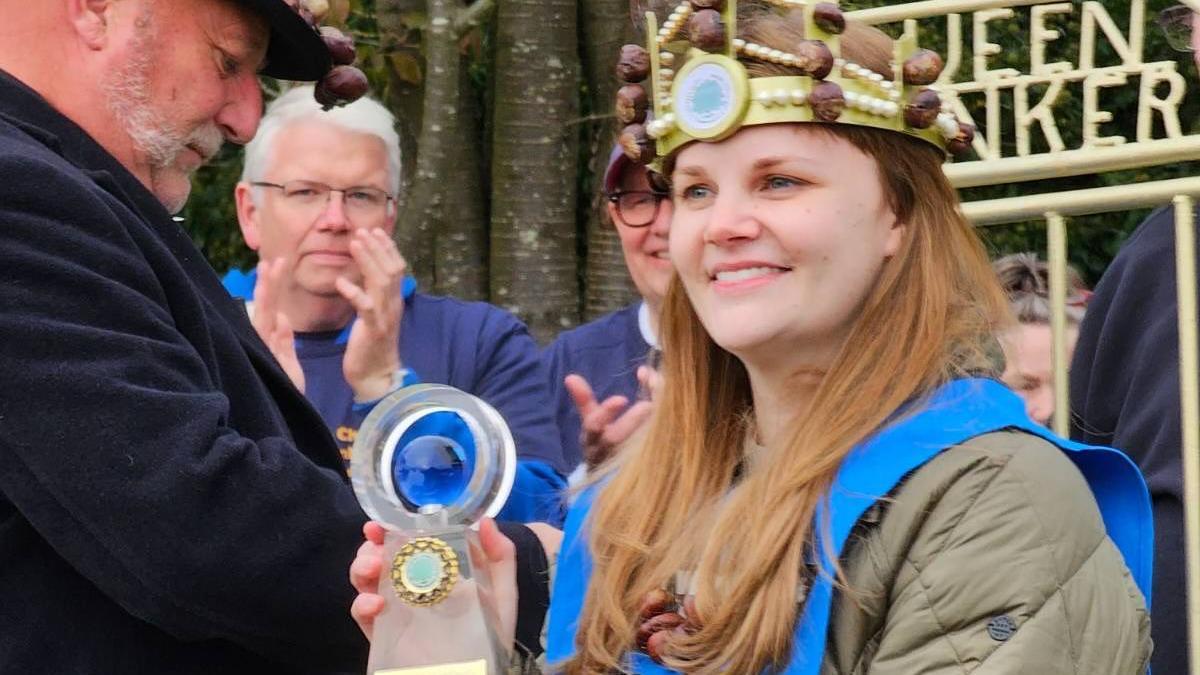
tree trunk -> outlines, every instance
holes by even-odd
[[[489,300],[488,250],[489,242],[487,204],[489,196],[486,180],[487,174],[484,145],[486,137],[481,133],[482,115],[478,93],[470,78],[469,65],[463,50],[463,42],[466,32],[480,29],[475,23],[461,24],[460,20],[470,15],[472,22],[481,19],[494,7],[494,0],[474,0],[468,7],[458,10],[454,26],[457,74],[456,79],[458,113],[453,134],[446,133],[446,140],[454,143],[447,153],[446,165],[451,169],[443,174],[451,177],[440,186],[447,200],[446,216],[436,235],[435,266],[438,292],[467,300]],[[435,110],[426,105],[427,112]]]
[[[408,249],[402,251],[420,278],[432,277],[432,289],[438,293],[468,299],[487,299],[487,240],[478,129],[478,113],[474,98],[461,93],[469,90],[455,26],[457,3],[453,0],[428,0],[429,23],[424,38],[426,61],[424,107],[414,181],[403,217]]]
[[[568,0],[499,0],[497,19],[494,126],[492,163],[491,300],[525,319],[533,335],[544,344],[560,331],[579,323],[576,220],[578,81],[577,24],[576,3]]]
[[[589,144],[588,191],[580,200],[585,209],[587,245],[583,315],[586,321],[628,305],[638,294],[627,271],[615,225],[608,220],[603,197],[603,175],[617,131],[613,108],[616,90],[620,87],[613,69],[621,46],[636,39],[630,17],[629,0],[580,0],[580,14],[584,70],[588,84],[589,104],[594,121],[589,126],[585,141]]]
[[[394,237],[401,252],[409,262],[411,272],[425,288],[433,287],[433,242],[421,240],[426,233],[410,230],[410,222],[404,215],[409,209],[405,204],[412,198],[418,157],[418,138],[422,124],[426,64],[421,47],[421,30],[426,12],[426,0],[376,0],[376,19],[389,81],[385,103],[397,119],[396,129],[400,139],[401,161],[401,191],[404,198]]]

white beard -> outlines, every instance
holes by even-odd
[[[156,34],[149,3],[136,21],[136,33],[130,46],[131,58],[121,67],[113,72],[101,83],[108,109],[132,141],[136,149],[143,153],[149,165],[152,184],[155,177],[173,168],[182,152],[189,146],[197,148],[206,159],[216,154],[225,138],[217,125],[211,121],[189,133],[179,130],[154,104],[151,98],[149,74],[151,70]],[[186,190],[181,194],[157,195],[171,213],[181,210],[188,196]]]

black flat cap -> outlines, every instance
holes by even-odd
[[[263,74],[279,79],[301,81],[316,81],[326,74],[332,66],[330,54],[318,32],[283,0],[237,0],[242,4],[251,8],[267,20],[270,31],[269,42]]]

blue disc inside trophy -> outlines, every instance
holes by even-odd
[[[391,478],[398,498],[407,508],[418,511],[423,507],[453,503],[466,488],[475,465],[475,441],[470,428],[457,412],[445,410],[434,410],[420,418],[401,435],[392,456]]]
[[[381,673],[404,668],[451,666],[456,673],[486,674],[503,672],[507,647],[500,642],[496,609],[489,604],[491,582],[474,525],[482,518],[496,515],[507,499],[515,476],[516,454],[512,435],[500,414],[483,400],[445,385],[418,385],[397,391],[380,402],[361,425],[352,450],[351,481],[364,511],[387,528],[384,547],[386,568],[378,590],[385,600],[385,611],[377,618],[367,673]]]

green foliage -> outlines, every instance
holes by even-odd
[[[1069,220],[1069,257],[1089,281],[1094,284],[1127,236],[1148,212],[1144,209]],[[1100,175],[964,189],[961,193],[964,202],[1125,184],[1195,175],[1197,167],[1194,162]],[[1030,9],[1017,7],[1013,19],[990,21],[988,39],[1001,45],[1003,52],[989,60],[990,69],[1013,68],[1027,74],[1030,70],[1029,28]],[[1113,113],[1114,122],[1100,126],[1102,135],[1119,135],[1131,140],[1136,138],[1139,80],[1131,76],[1127,86],[1102,90],[1099,108]],[[982,235],[994,256],[1019,251],[1046,251],[1046,229],[1043,221],[983,228]],[[1143,53],[1146,62],[1174,60],[1191,89],[1200,84],[1191,55],[1174,52],[1152,22],[1157,13],[1175,2],[1152,0],[1147,2],[1146,43]],[[1070,14],[1047,14],[1046,27],[1058,30],[1063,37],[1047,46],[1046,62],[1067,61],[1078,66],[1082,3],[1074,2]],[[1068,84],[1053,111],[1067,150],[1082,146],[1083,84]],[[1013,92],[1011,88],[1001,92],[1002,157],[1016,156]],[[945,54],[946,19],[938,18],[919,22],[921,45]],[[973,34],[970,15],[963,15],[964,53],[960,70],[955,77],[956,81],[972,81]],[[1103,5],[1124,35],[1128,36],[1131,0],[1103,0]],[[1097,66],[1119,65],[1120,58],[1102,33],[1097,31]],[[1190,133],[1200,110],[1200,101],[1189,95],[1181,106],[1180,117],[1184,133]],[[962,97],[977,123],[985,124],[983,94]],[[850,0],[841,4],[847,9],[860,9],[897,4],[892,0]],[[1036,124],[1031,132],[1033,153],[1045,152],[1049,147]],[[1030,87],[1030,105],[1039,102],[1047,87]],[[1156,122],[1155,138],[1165,137],[1160,123]],[[897,26],[888,26],[888,31],[895,35]]]

